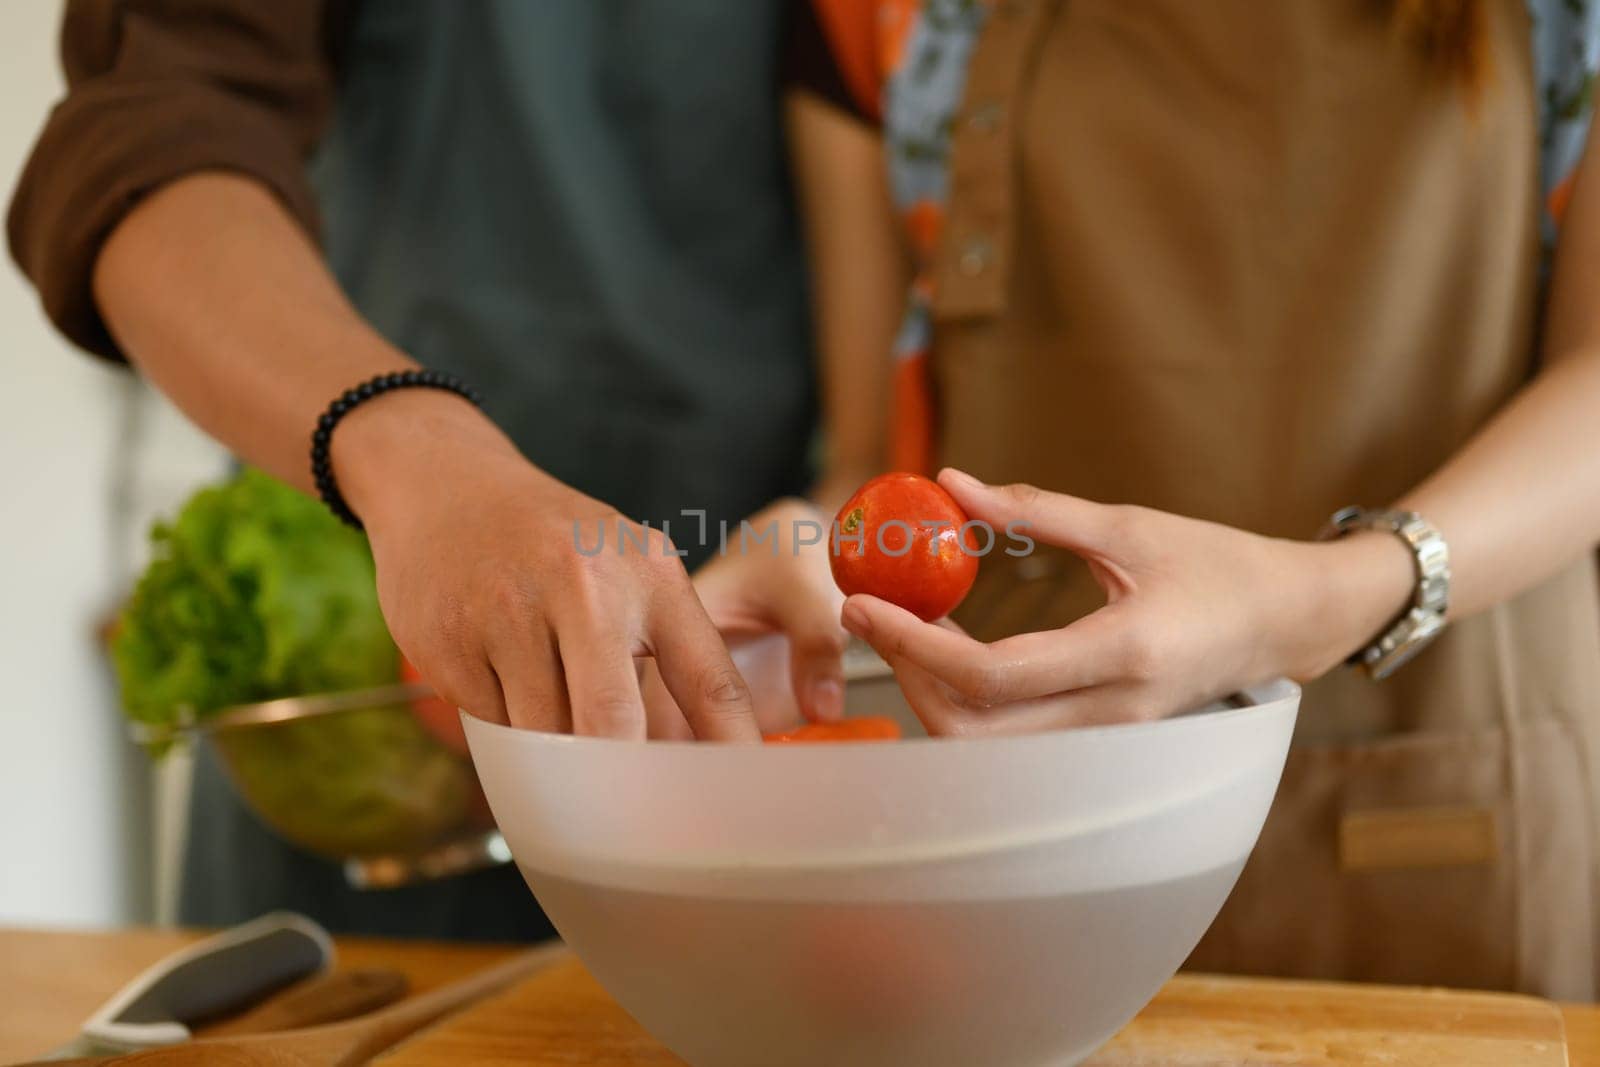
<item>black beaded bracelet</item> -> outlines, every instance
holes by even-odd
[[[481,407],[481,401],[477,393],[454,376],[433,370],[422,369],[381,374],[346,391],[328,407],[318,420],[312,435],[310,455],[314,481],[323,502],[340,520],[359,530],[365,527],[351,510],[341,494],[329,461],[329,450],[333,432],[344,416],[361,404],[391,390],[406,388],[429,388],[452,392]]]

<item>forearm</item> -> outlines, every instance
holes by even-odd
[[[1451,550],[1451,619],[1464,618],[1519,594],[1600,544],[1600,306],[1592,297],[1600,286],[1600,167],[1587,157],[1578,173],[1561,231],[1544,317],[1542,369],[1480,431],[1436,471],[1394,504],[1422,514],[1442,533]],[[1314,562],[1317,614],[1336,620],[1332,626],[1315,621],[1311,627],[1326,635],[1311,662],[1328,665],[1372,639],[1410,600],[1415,570],[1400,566],[1410,556],[1393,536],[1364,534],[1360,543],[1323,546]],[[1600,143],[1591,138],[1587,155]]]
[[[93,279],[95,298],[118,343],[140,370],[204,429],[248,461],[307,491],[312,487],[308,455],[311,431],[320,412],[342,391],[378,373],[415,365],[369,326],[348,303],[314,247],[269,191],[245,177],[209,172],[177,181],[140,204],[113,230],[97,260]],[[405,424],[497,436],[489,422],[459,398],[429,390],[388,397],[349,416],[334,439],[334,468],[358,513],[361,482],[382,480],[376,468],[396,448],[396,427]]]
[[[1452,616],[1467,616],[1522,592],[1600,543],[1600,312],[1592,296],[1600,285],[1600,167],[1587,158],[1578,172],[1561,231],[1544,316],[1543,365],[1536,377],[1445,465],[1401,500],[1400,505],[1425,515],[1441,530],[1451,546]]]
[[[1567,355],[1548,366],[1472,440],[1433,475],[1399,501],[1398,506],[1421,513],[1442,532],[1451,547],[1451,617],[1465,617],[1518,594],[1593,548],[1600,539],[1600,434],[1595,427],[1600,411],[1600,349]]]
[[[1594,442],[1593,422],[1600,409],[1600,354],[1571,354],[1547,368],[1447,463],[1393,505],[1422,514],[1443,534],[1451,550],[1450,620],[1464,618],[1518,594],[1592,548],[1600,537],[1600,449]],[[1301,680],[1315,678],[1379,636],[1409,605],[1415,589],[1415,566],[1409,550],[1391,533],[1367,530],[1331,543],[1305,546],[1284,586],[1297,592],[1282,605],[1290,615],[1271,624],[1287,636],[1282,671]]]
[[[1520,593],[1590,549],[1600,540],[1600,451],[1592,424],[1600,407],[1600,353],[1573,353],[1547,367],[1454,456],[1393,506],[1421,514],[1441,532],[1450,547],[1451,579],[1450,620],[1466,617]],[[1271,623],[1286,635],[1283,671],[1303,681],[1316,677],[1379,636],[1407,607],[1415,591],[1416,573],[1411,553],[1396,536],[1383,531],[1365,531],[1328,544],[1309,545],[1285,559],[1297,560],[1283,587],[1296,591],[1282,606],[1289,616]]]

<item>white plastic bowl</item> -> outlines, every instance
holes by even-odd
[[[1279,681],[1242,696],[1235,707],[1155,722],[1015,737],[765,747],[582,739],[519,731],[468,718],[466,735],[491,807],[525,878],[564,938],[618,1002],[670,1048],[696,1067],[1016,1067],[1076,1063],[1123,1026],[1177,969],[1225,900],[1259,832],[1279,779],[1299,700],[1297,687]]]

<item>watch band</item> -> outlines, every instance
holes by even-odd
[[[1415,562],[1416,582],[1411,607],[1373,642],[1354,654],[1349,663],[1361,666],[1374,681],[1388,677],[1417,654],[1445,628],[1449,601],[1450,577],[1448,545],[1440,533],[1421,516],[1413,512],[1346,507],[1333,514],[1319,539],[1333,539],[1357,529],[1385,530],[1398,536],[1411,550]]]

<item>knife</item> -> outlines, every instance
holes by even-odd
[[[289,912],[275,912],[225,931],[168,955],[126,984],[88,1018],[75,1039],[46,1055],[47,1060],[123,1053],[188,1041],[193,1025],[244,1009],[280,988],[332,965],[334,950],[329,933],[308,918]]]

